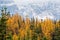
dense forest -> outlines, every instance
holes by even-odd
[[[26,17],[26,19],[25,19],[20,15],[18,14],[20,13],[16,13],[13,15],[11,15],[9,11],[8,11],[6,7],[2,9],[0,13],[0,40],[60,40],[60,20],[52,20],[48,18],[46,18],[43,22],[42,18],[41,20],[38,20],[38,18],[34,19],[34,17],[32,18]]]

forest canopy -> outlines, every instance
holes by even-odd
[[[34,19],[34,17],[30,19],[29,17],[25,17],[27,18],[25,19],[20,15],[18,14],[20,13],[16,13],[11,16],[10,12],[8,11],[6,7],[1,10],[0,23],[0,40],[60,40],[60,20],[52,20],[48,18],[47,17],[44,21],[42,20],[38,20],[38,18]]]

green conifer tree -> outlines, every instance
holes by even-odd
[[[0,23],[0,40],[7,40],[5,39],[6,31],[6,22],[8,18],[7,17],[7,12],[8,14],[7,9],[6,7],[2,9],[1,12]]]

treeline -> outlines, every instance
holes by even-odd
[[[11,17],[10,12],[7,12],[5,7],[2,11],[1,9],[0,25],[0,40],[60,40],[60,20],[56,21],[58,20],[54,21],[52,20],[47,18],[43,21],[44,20],[38,20],[38,18],[34,19],[34,17],[30,19],[31,18],[26,17],[26,19],[25,19],[20,15],[17,13],[12,16]]]

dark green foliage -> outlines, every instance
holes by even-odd
[[[5,39],[6,31],[6,25],[7,17],[6,19],[7,15],[6,8],[5,8],[1,10],[1,14],[0,21],[0,40],[7,40]]]
[[[6,35],[9,37],[6,37],[6,40],[12,40],[12,33],[10,31],[10,33]]]
[[[37,40],[37,36],[34,32],[34,36],[33,34],[32,40]]]
[[[52,35],[52,40],[60,40],[60,28],[56,28],[54,33]]]
[[[43,37],[42,40],[47,40],[47,38],[45,37]]]
[[[34,29],[34,25],[31,25],[30,28],[32,31]]]
[[[40,33],[41,35],[42,31],[41,27],[37,27],[34,31],[35,33],[39,35]]]

